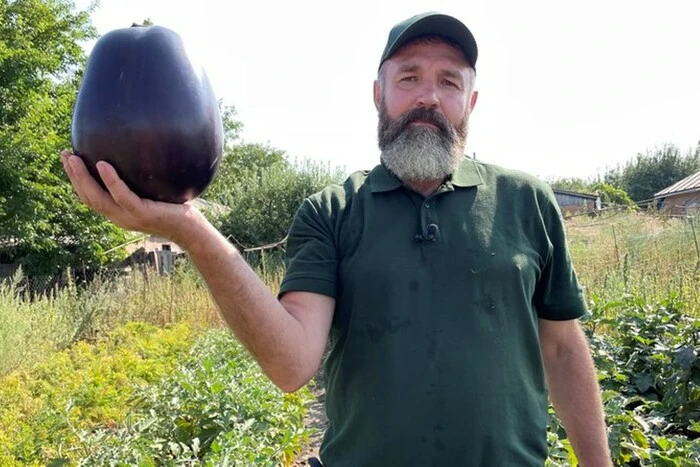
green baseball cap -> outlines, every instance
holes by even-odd
[[[446,37],[459,45],[471,66],[475,69],[478,53],[476,41],[470,30],[460,21],[454,17],[436,12],[426,12],[411,17],[397,24],[391,29],[386,46],[380,60],[379,66],[390,57],[403,45],[415,38],[427,35],[438,35]]]

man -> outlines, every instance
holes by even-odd
[[[98,168],[109,192],[102,191],[77,157],[61,156],[80,199],[122,227],[168,237],[182,246],[200,271],[229,326],[259,362],[266,375],[284,391],[294,392],[315,376],[329,342],[330,351],[325,368],[329,425],[320,453],[326,467],[440,465],[481,466],[533,466],[545,463],[548,394],[554,403],[582,466],[611,466],[599,390],[587,343],[578,323],[586,309],[567,248],[563,222],[550,188],[533,177],[463,157],[469,118],[479,94],[473,89],[478,47],[469,29],[455,18],[429,12],[405,20],[391,29],[374,87],[374,101],[379,113],[378,137],[382,162],[370,172],[356,172],[341,186],[332,186],[306,199],[294,219],[288,242],[287,270],[278,297],[273,296],[236,251],[196,210],[186,205],[167,205],[137,198],[104,162]]]

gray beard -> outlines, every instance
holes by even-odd
[[[418,107],[395,120],[389,120],[383,100],[379,108],[378,142],[381,152],[381,160],[388,170],[404,182],[441,181],[454,172],[464,157],[464,150],[467,132],[468,117],[456,128],[441,114],[436,111]],[[439,129],[427,127],[410,127],[410,123],[416,120],[423,120],[435,124]]]

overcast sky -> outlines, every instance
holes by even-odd
[[[401,1],[333,2],[329,1],[103,0],[92,19],[100,34],[147,19],[177,31],[200,57],[219,97],[236,107],[246,142],[268,143],[294,157],[327,161],[348,171],[372,168],[378,161],[376,141],[376,112],[372,102],[372,84],[389,29],[397,22],[419,12],[435,10],[457,16],[469,26],[478,41],[477,86],[480,96],[471,120],[467,152],[480,160],[527,171],[540,177],[591,176],[664,143],[676,144],[684,153],[700,141],[700,0],[591,0],[575,3],[550,0]],[[77,0],[82,8],[90,2]]]

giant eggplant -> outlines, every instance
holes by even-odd
[[[84,160],[91,174],[104,186],[96,169],[96,163],[101,160],[109,162],[129,187],[140,197],[172,203],[184,203],[200,195],[213,180],[219,168],[223,149],[223,129],[218,101],[205,71],[188,50],[181,36],[171,29],[158,25],[134,26],[109,31],[97,41],[89,55],[74,109],[71,125],[73,152]]]

